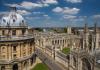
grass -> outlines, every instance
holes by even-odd
[[[63,48],[62,51],[65,55],[66,54],[70,53],[70,48]]]
[[[48,66],[42,63],[38,63],[32,70],[49,70],[49,68],[47,67]]]

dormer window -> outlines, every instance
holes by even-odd
[[[3,18],[3,22],[6,23],[6,20],[4,19]]]
[[[22,23],[24,23],[24,20],[22,20]]]
[[[13,19],[13,22],[15,22],[15,19]]]

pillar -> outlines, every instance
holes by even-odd
[[[78,69],[78,70],[82,70],[82,61],[79,57],[78,59],[78,67],[77,65]]]

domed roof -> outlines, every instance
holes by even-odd
[[[26,26],[24,18],[19,14],[16,12],[11,12],[7,15],[4,15],[1,20],[1,26]]]

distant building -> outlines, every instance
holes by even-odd
[[[100,33],[96,23],[94,26],[94,28],[90,29],[88,27],[86,23],[84,27],[84,28],[79,29],[77,28],[72,32],[70,31],[72,31],[70,27],[69,30],[67,27],[67,31],[68,30],[67,33],[63,33],[49,32],[38,32],[35,34],[34,34],[36,38],[35,39],[36,47],[38,47],[51,57],[55,59],[55,61],[57,61],[64,65],[69,69],[67,70],[95,70],[95,62],[97,61],[96,58],[96,50],[99,50],[100,52]],[[69,54],[65,54],[65,56],[61,51],[63,48],[67,47],[71,49],[70,53]]]

